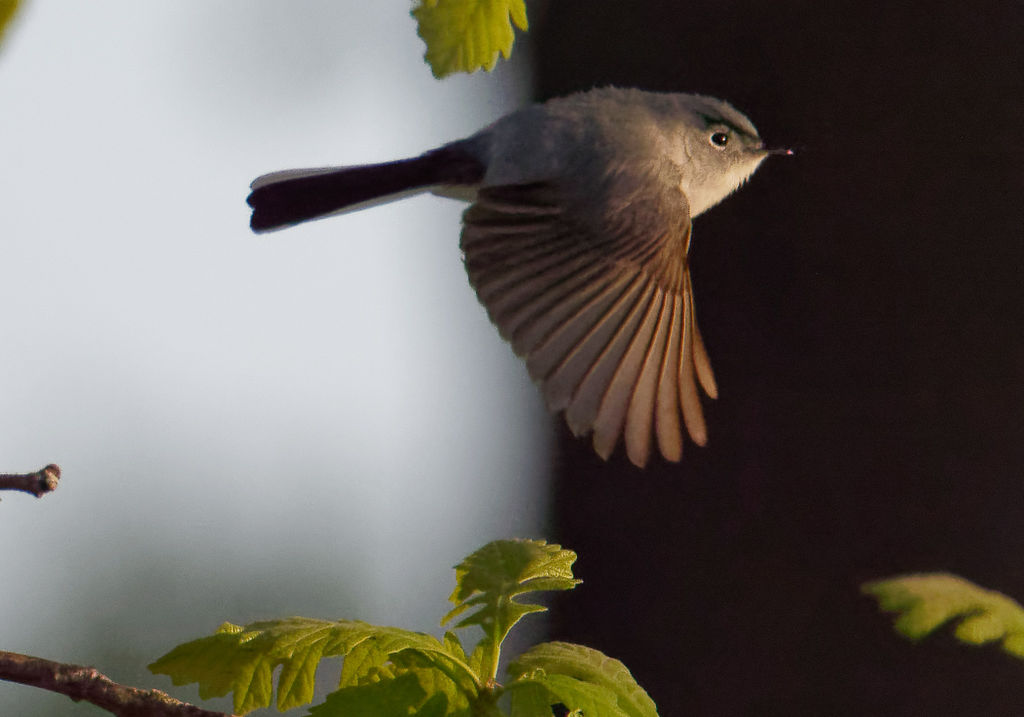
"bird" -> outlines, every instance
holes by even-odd
[[[667,462],[681,461],[686,434],[695,445],[705,446],[709,437],[700,392],[715,400],[718,390],[707,349],[698,328],[688,259],[693,219],[741,187],[768,155],[793,153],[789,149],[767,149],[750,120],[726,101],[703,95],[601,86],[517,109],[470,136],[408,158],[376,164],[285,170],[262,175],[250,184],[251,229],[259,234],[425,192],[470,202],[462,217],[460,246],[469,281],[491,321],[525,365],[553,414],[560,411],[574,436],[590,436],[595,453],[607,461],[621,440],[631,464],[643,469],[656,449]]]

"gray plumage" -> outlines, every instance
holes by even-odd
[[[256,179],[250,199],[255,231],[271,230],[420,191],[472,200],[464,215],[461,245],[470,282],[494,324],[527,366],[552,411],[562,411],[574,435],[592,434],[595,451],[607,459],[621,438],[632,463],[646,465],[654,443],[665,458],[676,462],[682,457],[684,429],[694,443],[704,445],[708,438],[698,386],[711,398],[718,396],[711,365],[697,326],[687,257],[692,219],[741,186],[768,154],[750,120],[723,101],[703,96],[605,88],[563,97],[516,111],[470,137],[411,159],[378,165],[279,172]]]

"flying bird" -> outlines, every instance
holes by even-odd
[[[446,144],[416,157],[372,165],[289,170],[263,175],[251,184],[252,230],[266,232],[427,191],[472,202],[462,216],[461,247],[470,282],[493,323],[525,363],[552,412],[561,412],[575,436],[591,435],[595,451],[606,460],[622,439],[630,461],[641,468],[649,461],[654,443],[665,460],[681,460],[685,432],[695,444],[706,445],[708,435],[699,392],[716,399],[718,391],[708,354],[698,329],[688,259],[693,219],[741,186],[769,154],[792,154],[791,150],[766,149],[751,121],[725,101],[700,95],[601,87],[517,110],[467,138]]]

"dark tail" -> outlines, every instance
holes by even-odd
[[[247,200],[253,210],[250,225],[255,232],[271,231],[335,213],[341,210],[412,190],[439,185],[474,185],[481,181],[485,169],[481,162],[458,142],[426,153],[418,157],[379,164],[316,170],[295,170],[264,175],[253,182],[252,191]]]

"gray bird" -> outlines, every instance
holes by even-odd
[[[724,101],[699,95],[602,88],[555,99],[513,112],[471,136],[408,159],[374,165],[291,170],[263,175],[251,184],[252,230],[265,232],[427,191],[473,202],[464,213],[461,246],[470,282],[495,326],[525,363],[553,412],[561,411],[575,436],[591,434],[595,451],[606,460],[623,437],[629,459],[641,468],[649,461],[653,441],[667,461],[679,461],[683,451],[683,425],[694,443],[705,446],[708,436],[697,384],[710,398],[717,398],[717,384],[696,322],[688,259],[692,219],[725,198],[745,182],[767,156],[792,152],[766,149],[749,119]]]

